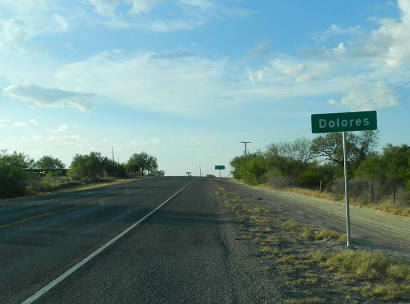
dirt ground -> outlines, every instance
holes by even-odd
[[[272,208],[285,217],[291,218],[319,229],[325,228],[334,230],[342,233],[346,233],[345,208],[344,203],[309,197],[294,193],[248,186],[232,180],[224,180],[223,185],[228,191],[236,193],[243,199],[249,201],[259,201]],[[351,226],[351,243],[356,248],[366,250],[381,250],[385,255],[393,257],[408,263],[410,263],[410,218],[402,216],[394,215],[368,208],[362,208],[352,205],[350,206]]]

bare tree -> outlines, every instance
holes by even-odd
[[[374,131],[364,131],[357,134],[349,132],[346,140],[347,146],[347,160],[350,165],[355,164],[359,164],[369,156],[374,153],[378,137],[378,133]],[[315,157],[338,165],[343,166],[343,150],[342,133],[329,133],[324,136],[319,136],[312,140],[311,151]]]
[[[299,138],[292,142],[278,143],[273,143],[269,145],[267,149],[268,149],[267,154],[273,156],[278,156],[283,157],[294,160],[300,163],[305,163],[313,159],[314,155],[311,149],[312,141],[306,138]]]

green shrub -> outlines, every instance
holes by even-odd
[[[26,174],[25,170],[32,164],[32,161],[27,158],[24,154],[15,152],[12,154],[7,154],[6,151],[1,151],[0,156],[0,197],[6,198],[9,197],[13,197],[21,195],[25,193],[26,183]]]
[[[307,169],[305,171],[301,172],[298,176],[298,182],[299,186],[310,188],[319,188],[320,182],[322,179],[321,175],[317,170]]]
[[[100,153],[96,152],[92,152],[88,155],[82,155],[76,154],[71,164],[70,169],[68,173],[70,178],[73,180],[80,180],[86,182],[94,182],[98,180],[104,173],[104,158]]]

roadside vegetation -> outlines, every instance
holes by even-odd
[[[330,133],[324,136],[319,136],[311,140],[302,137],[292,142],[282,143],[273,143],[267,147],[265,151],[261,151],[236,157],[231,162],[233,177],[248,184],[287,190],[306,195],[334,200],[342,200],[344,196],[342,137],[340,133]],[[347,158],[349,169],[349,186],[352,203],[399,215],[410,216],[410,146],[405,144],[400,146],[386,145],[379,154],[376,150],[377,140],[377,132],[371,131],[366,131],[355,133],[349,133],[347,139]]]
[[[145,175],[160,176],[164,176],[164,171],[158,169],[158,163],[155,157],[144,152],[132,154],[127,163],[120,163],[110,159],[97,152],[91,152],[88,154],[76,154],[73,159],[69,168],[65,168],[64,163],[59,159],[49,155],[45,155],[36,161],[23,153],[16,152],[12,153],[2,150],[0,153],[0,198],[8,198],[31,194],[35,194],[58,189],[93,183],[109,182],[121,179]]]
[[[364,251],[345,248],[346,236],[338,231],[329,230],[325,227],[312,227],[288,217],[277,210],[270,208],[259,201],[246,201],[240,198],[237,194],[229,192],[219,183],[215,182],[214,187],[217,198],[234,214],[241,224],[240,239],[253,242],[259,251],[259,256],[261,260],[261,271],[266,272],[272,279],[272,284],[285,291],[286,299],[284,303],[381,303],[408,303],[410,299],[410,265],[385,256],[379,251]]]

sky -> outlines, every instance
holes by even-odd
[[[0,0],[0,150],[24,152],[35,160],[45,155],[57,157],[69,166],[74,155],[97,151],[110,158],[113,146],[116,161],[126,162],[132,153],[146,152],[157,157],[159,166],[168,175],[184,175],[189,170],[194,175],[215,174],[214,165],[226,165],[223,176],[229,176],[229,162],[244,151],[243,141],[250,141],[249,152],[264,150],[270,143],[291,141],[301,137],[313,138],[310,122],[310,114],[373,110],[378,110],[379,150],[388,143],[398,145],[410,143],[410,0],[346,0],[342,1],[304,0],[47,0]]]

